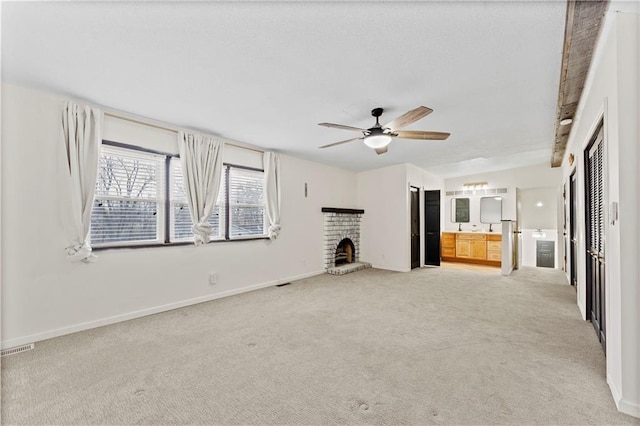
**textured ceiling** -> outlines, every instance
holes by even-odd
[[[206,2],[116,2],[84,3],[72,2],[2,2],[2,81],[37,87],[144,116],[347,169],[359,171],[407,162],[447,177],[548,162],[552,152],[566,8],[564,1],[472,2]],[[451,132],[448,141],[393,140],[388,153],[379,156],[359,141],[322,150],[318,146],[360,134],[317,126],[320,121],[369,128],[374,122],[369,110],[379,106],[385,108],[382,124],[422,104],[435,111],[406,129]]]

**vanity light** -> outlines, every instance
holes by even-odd
[[[465,183],[463,186],[464,189],[473,190],[477,190],[484,189],[488,188],[488,183],[486,182],[479,182],[475,183]]]

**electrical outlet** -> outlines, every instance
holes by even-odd
[[[214,272],[211,272],[209,275],[209,283],[210,285],[214,285],[217,284],[218,278],[218,274]]]

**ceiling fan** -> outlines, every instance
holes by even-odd
[[[388,150],[388,145],[394,137],[408,139],[433,140],[443,140],[449,137],[450,133],[427,131],[406,131],[398,130],[430,114],[433,110],[424,106],[419,107],[411,110],[383,126],[379,125],[379,118],[383,112],[383,108],[376,108],[371,111],[371,115],[376,118],[376,122],[373,127],[366,129],[343,125],[330,123],[319,123],[320,126],[358,131],[362,132],[363,136],[356,138],[352,138],[329,144],[319,147],[320,148],[326,148],[358,140],[363,140],[366,145],[374,149],[377,154],[385,154]]]

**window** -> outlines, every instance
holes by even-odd
[[[155,154],[103,145],[98,165],[98,173],[91,222],[91,242],[95,245],[111,245],[125,243],[146,243],[161,242],[161,228],[163,216],[164,190],[164,156]]]
[[[176,155],[153,152],[132,146],[104,141],[99,159],[95,198],[92,212],[90,237],[93,247],[116,247],[142,245],[162,245],[192,241],[193,235],[191,231],[192,223],[185,193],[181,161]],[[209,221],[213,229],[211,240],[227,240],[266,237],[266,224],[264,196],[264,171],[225,163],[215,209]]]
[[[262,171],[226,165],[227,170],[228,192],[228,213],[229,217],[228,230],[228,234],[230,238],[238,237],[257,236],[262,236],[266,234],[264,191],[264,172]]]

